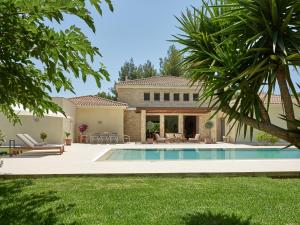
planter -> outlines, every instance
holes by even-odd
[[[154,139],[152,138],[147,138],[146,141],[147,144],[153,144]]]
[[[205,145],[206,144],[212,144],[213,142],[211,138],[204,138]]]
[[[78,138],[78,143],[87,143],[87,135],[79,135]]]
[[[70,138],[65,138],[65,144],[67,145],[71,145],[72,141],[72,139]]]

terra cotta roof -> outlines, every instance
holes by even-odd
[[[270,102],[270,104],[281,104],[283,103],[281,99],[281,96],[279,95],[271,95]],[[268,97],[265,93],[261,93],[263,94],[260,94],[260,98],[265,102],[263,103],[267,103],[268,99]],[[295,105],[297,103],[296,98],[292,97],[292,100]]]
[[[125,103],[120,102],[111,100],[93,95],[86,95],[88,96],[83,96],[71,98],[69,98],[69,100],[78,106],[127,106],[127,104]]]
[[[153,76],[153,77],[138,79],[133,80],[121,81],[117,82],[117,85],[122,85],[120,86],[126,85],[135,86],[155,86],[174,87],[186,87],[190,86],[190,80],[187,80],[189,79],[183,77],[167,76]]]

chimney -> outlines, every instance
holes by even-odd
[[[129,80],[128,79],[128,76],[126,74],[125,76],[125,81]]]

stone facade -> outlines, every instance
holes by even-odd
[[[133,141],[141,141],[141,115],[140,113],[136,113],[135,110],[125,110],[124,115],[124,134],[130,136],[130,140]]]
[[[160,87],[152,88],[146,87],[142,88],[132,87],[118,87],[118,101],[127,103],[129,107],[186,107],[190,108],[191,107],[195,107],[195,108],[199,107],[199,103],[193,100],[193,94],[197,94],[198,90],[195,88],[164,88]],[[150,93],[150,100],[145,102],[144,98],[144,93]],[[160,93],[160,100],[155,102],[154,98],[154,93]],[[164,101],[164,96],[165,92],[169,94],[169,101]],[[179,101],[174,101],[174,96],[175,92],[179,94]],[[189,95],[189,101],[184,101],[183,97],[184,93]],[[207,105],[202,105],[203,108]]]

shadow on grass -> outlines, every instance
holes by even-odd
[[[61,223],[58,219],[69,212],[76,204],[66,204],[62,202],[55,192],[51,191],[43,191],[36,193],[31,192],[29,193],[24,192],[23,188],[29,189],[32,184],[32,180],[20,180],[0,180],[0,224],[11,225],[20,225],[18,224],[27,225],[80,225],[76,222]]]
[[[183,217],[183,224],[186,225],[258,225],[253,223],[252,223],[250,218],[249,218],[245,220],[233,214],[231,215],[225,215],[220,213],[204,212],[202,213],[188,214],[187,216]]]

